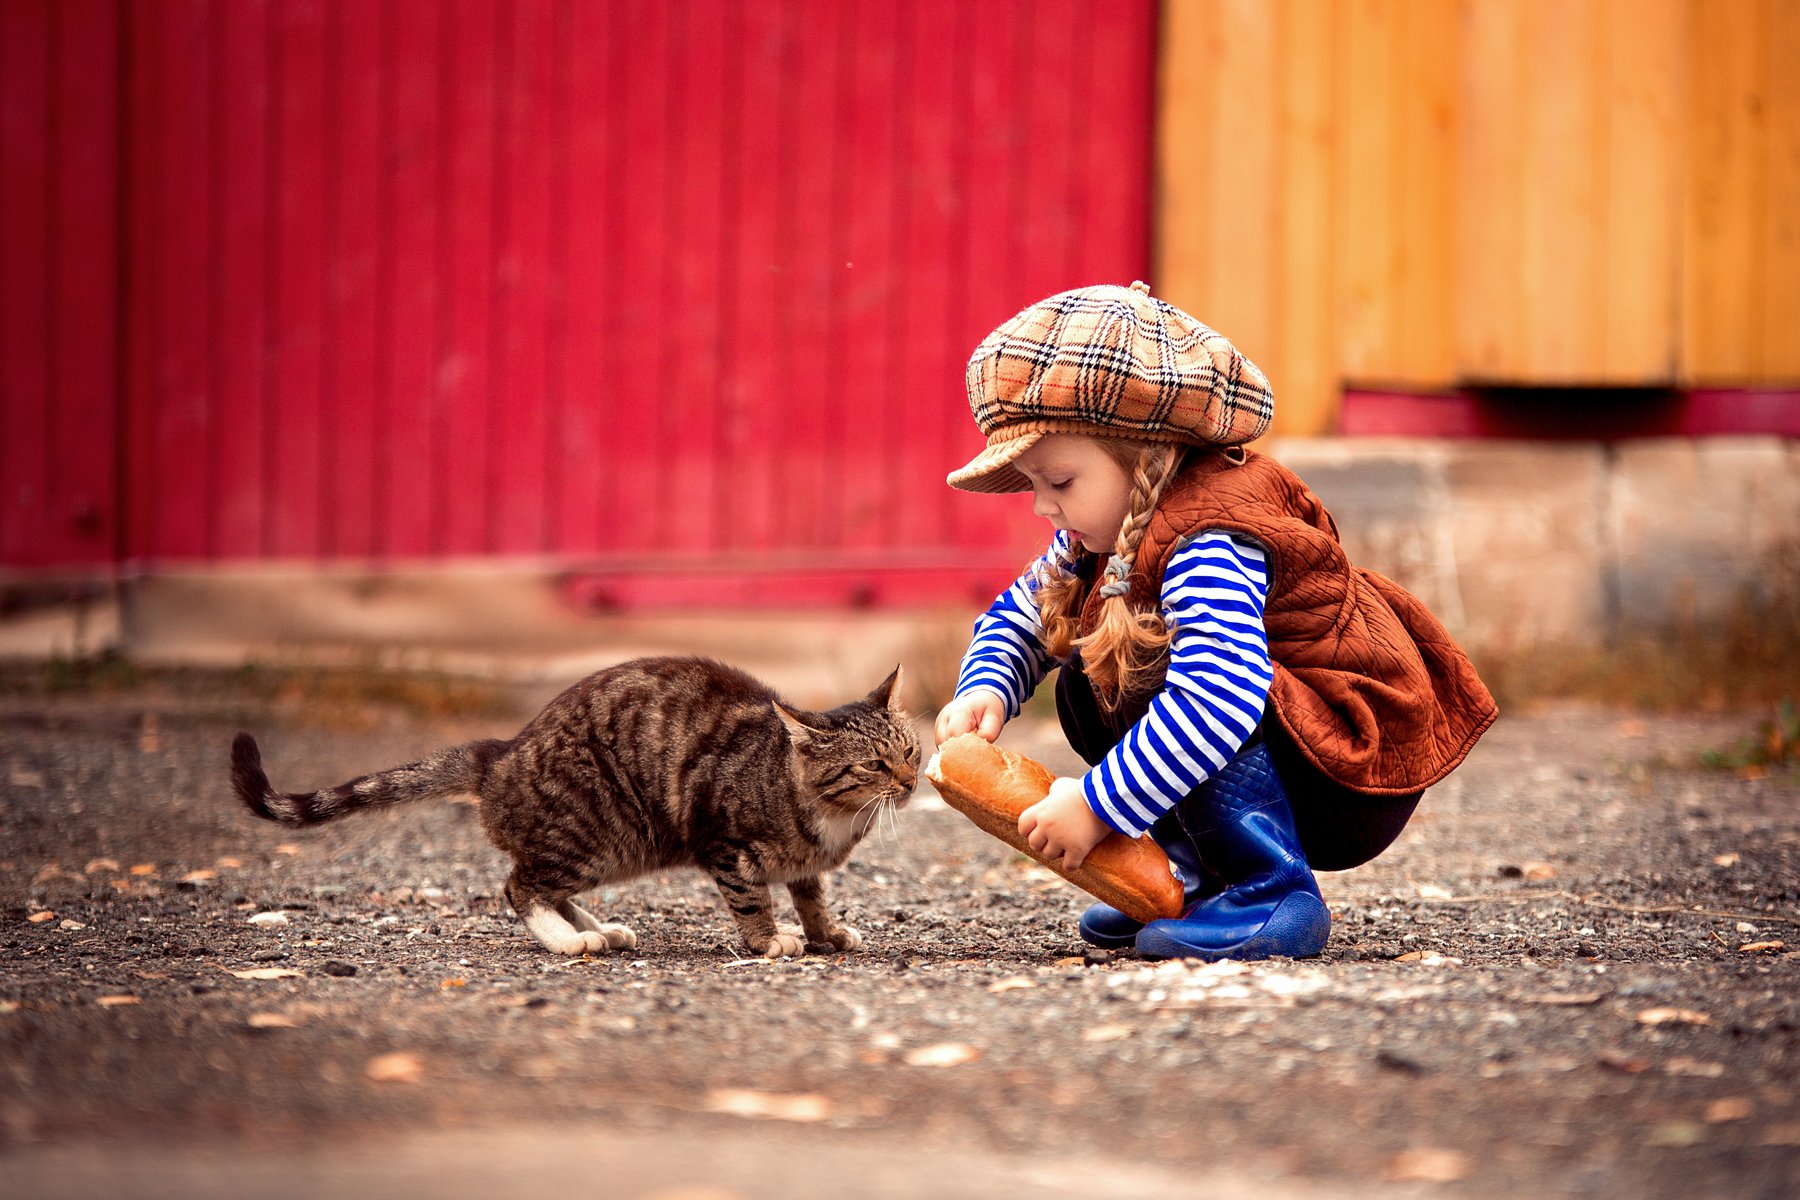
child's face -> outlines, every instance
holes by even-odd
[[[1126,472],[1096,438],[1075,434],[1048,434],[1012,463],[1033,484],[1034,512],[1060,530],[1067,530],[1091,552],[1111,552],[1127,514],[1131,484]]]

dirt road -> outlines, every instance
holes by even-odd
[[[1336,923],[1323,958],[1252,965],[1154,964],[1085,950],[1073,931],[1084,897],[975,830],[926,790],[835,879],[835,901],[866,937],[863,951],[769,964],[744,958],[710,883],[671,875],[595,895],[596,909],[637,929],[639,948],[613,958],[555,960],[531,940],[498,898],[504,870],[467,803],[432,804],[297,833],[249,819],[228,798],[225,748],[239,726],[257,730],[278,785],[323,786],[469,736],[509,736],[539,694],[499,714],[430,719],[375,705],[349,712],[252,698],[217,680],[189,679],[59,697],[17,692],[0,700],[0,1194],[26,1196],[596,1195],[641,1198],[857,1196],[1794,1196],[1800,1179],[1800,779],[1701,769],[1695,753],[1747,735],[1748,718],[1648,718],[1570,708],[1508,715],[1376,864],[1320,879]],[[1049,723],[1022,720],[1005,741],[1065,771],[1075,766]]]

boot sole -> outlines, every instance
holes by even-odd
[[[1243,961],[1258,960],[1272,957],[1307,958],[1319,955],[1329,939],[1330,913],[1320,898],[1300,891],[1283,899],[1277,906],[1264,926],[1248,938],[1227,946],[1211,946],[1183,941],[1178,930],[1186,922],[1176,921],[1155,922],[1145,927],[1136,940],[1137,950],[1147,958],[1195,958],[1207,960],[1229,959]]]

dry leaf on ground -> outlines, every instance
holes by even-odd
[[[259,1029],[280,1028],[297,1028],[300,1023],[293,1018],[280,1013],[253,1013],[247,1019],[247,1025],[251,1028]]]
[[[981,1056],[980,1051],[970,1045],[959,1043],[940,1043],[908,1051],[903,1057],[903,1061],[909,1066],[942,1067],[955,1066],[974,1061]]]
[[[1737,948],[1739,953],[1777,953],[1785,950],[1785,943],[1780,940],[1767,940],[1742,944]]]
[[[103,1007],[135,1006],[140,1004],[141,1000],[138,996],[130,994],[116,994],[96,997],[96,1003]]]
[[[237,978],[251,980],[267,980],[303,977],[303,972],[292,968],[274,967],[264,967],[241,970],[224,969]]]
[[[1747,1097],[1727,1097],[1710,1102],[1705,1111],[1705,1120],[1710,1124],[1716,1124],[1747,1119],[1755,1113],[1754,1105]]]
[[[1034,988],[1036,985],[1034,981],[1023,977],[1013,977],[997,981],[989,985],[987,989],[990,993],[1002,993],[1014,990]]]
[[[375,1082],[417,1083],[424,1075],[424,1065],[416,1055],[405,1052],[395,1052],[374,1057],[366,1064],[364,1074]]]
[[[753,1117],[806,1123],[828,1120],[833,1111],[830,1099],[818,1094],[774,1094],[745,1089],[715,1089],[707,1093],[703,1106],[705,1111],[745,1117]]]
[[[1406,1150],[1397,1155],[1387,1164],[1383,1177],[1395,1181],[1413,1181],[1443,1183],[1455,1182],[1466,1178],[1472,1165],[1468,1155],[1457,1151],[1437,1148],[1421,1147]]]
[[[1134,1031],[1129,1025],[1111,1024],[1091,1028],[1084,1031],[1081,1039],[1086,1042],[1095,1043],[1119,1040],[1132,1036]]]
[[[43,923],[49,921],[54,920],[56,915],[53,911],[44,910],[30,914],[27,918],[28,922],[33,923]]]
[[[1642,1011],[1637,1016],[1638,1023],[1654,1026],[1669,1024],[1709,1025],[1712,1019],[1707,1014],[1694,1010],[1666,1007],[1659,1007]]]

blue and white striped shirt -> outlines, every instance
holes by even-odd
[[[1166,680],[1145,714],[1082,780],[1088,804],[1109,826],[1128,836],[1139,836],[1179,800],[1224,766],[1247,740],[1262,716],[1273,672],[1263,620],[1268,581],[1265,553],[1259,546],[1218,530],[1199,534],[1170,557],[1162,584],[1161,609],[1173,634]],[[1038,566],[1028,569],[978,620],[960,671],[956,695],[982,687],[1002,697],[1010,720],[1055,664],[1044,650],[1035,593]],[[1038,565],[1065,571],[1074,560],[1066,533],[1059,532]]]

